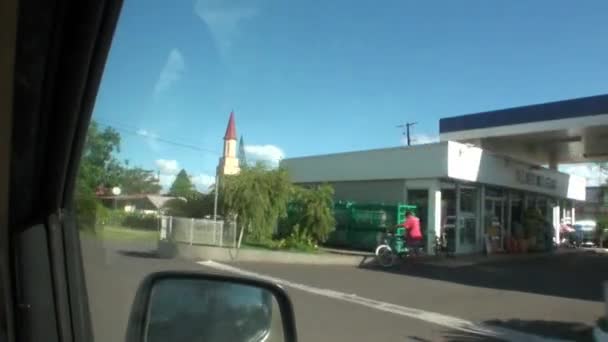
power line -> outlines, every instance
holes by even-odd
[[[128,125],[121,125],[113,124],[106,122],[95,120],[99,124],[106,127],[110,127],[126,133],[140,137],[157,141],[167,144],[190,149],[195,150],[201,152],[209,153],[214,155],[219,156],[220,154],[210,149],[204,148],[188,142],[182,142],[175,140],[161,137],[155,134],[144,133],[143,134],[141,130],[133,128],[129,128]]]

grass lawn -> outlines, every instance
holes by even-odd
[[[158,231],[139,230],[118,226],[101,226],[103,227],[98,227],[93,231],[81,231],[81,233],[89,236],[104,240],[117,241],[154,241],[158,240],[159,235]]]

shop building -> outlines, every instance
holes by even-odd
[[[575,221],[575,202],[585,200],[586,179],[495,153],[472,145],[451,141],[430,144],[284,159],[280,164],[289,171],[294,183],[305,185],[328,183],[334,187],[336,200],[346,200],[364,202],[405,203],[417,205],[429,253],[433,250],[435,239],[445,227],[454,227],[453,242],[456,254],[481,252],[487,248],[487,235],[491,232],[500,242],[522,223],[522,216],[526,208],[537,208],[546,220],[555,226],[555,235],[559,240],[559,222],[564,219]]]
[[[577,219],[584,220],[598,221],[608,217],[608,186],[588,186],[586,190],[586,198],[585,202],[579,202],[576,209],[577,215]]]

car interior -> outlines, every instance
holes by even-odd
[[[0,306],[0,341],[92,341],[93,337],[79,236],[72,205],[72,195],[86,132],[122,4],[122,0],[75,1],[71,0],[6,0],[0,2],[0,249]],[[214,277],[197,274],[164,274],[152,276],[142,284],[131,318],[139,321],[130,324],[128,341],[152,340],[146,314],[154,284],[170,281],[200,281],[225,287],[229,285],[265,289],[275,298],[283,316],[284,340],[295,341],[295,325],[289,297],[280,288],[262,282],[226,277]],[[261,340],[267,332],[263,329],[255,332]]]

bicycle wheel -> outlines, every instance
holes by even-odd
[[[377,247],[376,252],[376,259],[378,264],[384,267],[389,267],[393,265],[394,261],[394,254],[390,247],[386,245],[381,245]]]

